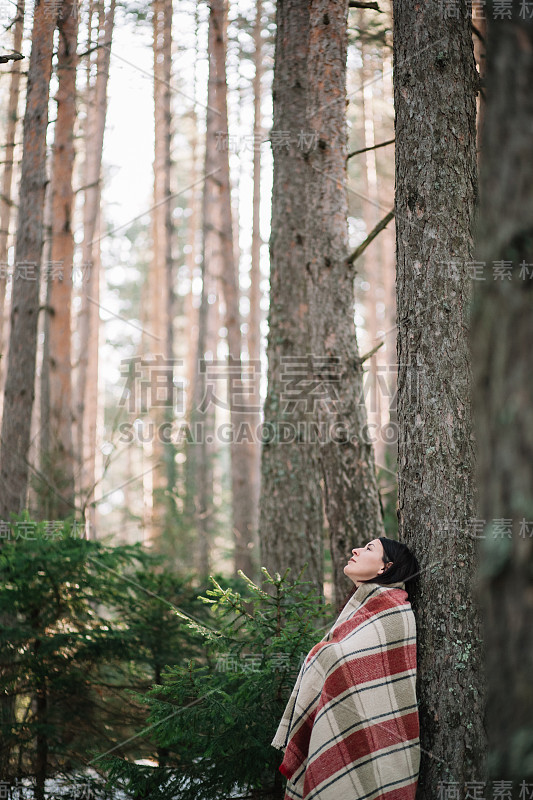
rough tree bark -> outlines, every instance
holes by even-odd
[[[52,226],[51,261],[48,272],[45,337],[48,341],[43,360],[41,386],[41,407],[47,409],[48,415],[41,414],[41,472],[47,476],[47,483],[52,487],[41,494],[41,514],[44,519],[61,519],[73,512],[75,493],[74,479],[75,471],[72,433],[73,417],[71,377],[71,304],[74,243],[72,224],[73,196],[72,178],[75,154],[74,143],[74,128],[76,117],[76,83],[78,16],[73,0],[66,0],[59,11],[57,25],[59,33],[58,46],[58,88],[56,96],[57,107],[51,185]],[[44,398],[45,388],[48,396]]]
[[[322,495],[329,526],[335,600],[338,608],[349,586],[343,572],[351,547],[384,533],[371,443],[366,439],[366,411],[362,390],[362,365],[358,352],[353,315],[353,265],[348,259],[346,176],[346,63],[348,3],[324,2],[278,3],[277,12],[276,57],[274,79],[274,121],[273,130],[274,172],[271,250],[271,300],[268,343],[269,386],[265,407],[265,421],[278,429],[277,438],[263,446],[261,507],[262,563],[278,571],[310,562],[309,576],[321,589],[323,577]],[[291,443],[281,443],[282,426],[287,422],[301,431]],[[290,143],[275,146],[277,132],[290,131]]]
[[[327,381],[331,371],[333,403],[319,404],[319,419],[328,431],[328,440],[320,449],[325,488],[325,502],[330,534],[330,544],[336,604],[338,608],[351,585],[342,572],[352,547],[384,534],[380,497],[377,487],[373,446],[367,431],[367,414],[363,389],[363,374],[354,325],[353,264],[348,258],[347,201],[346,194],[346,8],[335,3],[314,3],[311,18],[313,35],[309,56],[309,82],[313,89],[309,103],[310,130],[314,132],[317,145],[308,156],[314,179],[309,196],[308,217],[308,266],[311,302],[310,307],[313,351],[319,362],[319,374]]]
[[[298,131],[307,131],[307,77],[310,30],[309,5],[305,0],[290,3],[280,0],[276,8],[276,36],[273,93],[274,113],[271,140],[274,162],[271,232],[269,245],[271,270],[270,287],[269,331],[267,340],[268,386],[264,407],[265,433],[262,450],[260,512],[259,528],[262,567],[283,573],[289,566],[295,578],[307,561],[308,566],[304,576],[322,592],[324,576],[324,544],[321,478],[317,444],[304,438],[314,417],[300,400],[290,404],[290,379],[308,376],[309,331],[308,320],[309,307],[308,286],[305,270],[306,203],[309,175],[306,150],[297,147]],[[289,131],[291,141],[280,147],[278,131]],[[305,441],[298,441],[293,432],[299,426]],[[284,430],[288,441],[283,441]]]
[[[464,797],[465,782],[482,780],[485,739],[482,718],[484,680],[480,614],[474,595],[472,577],[477,561],[475,541],[468,531],[475,513],[474,448],[471,414],[471,367],[468,336],[468,310],[471,288],[467,263],[472,260],[472,225],[477,183],[475,142],[477,77],[474,63],[469,11],[462,2],[458,18],[447,18],[438,0],[432,0],[424,5],[394,2],[394,94],[396,118],[396,185],[398,413],[399,538],[411,546],[419,559],[422,575],[412,599],[419,630],[419,688],[422,755],[419,786],[420,797],[438,797],[440,781],[458,781],[458,797]]]
[[[533,633],[531,623],[533,609],[533,375],[530,356],[533,331],[533,139],[533,20],[523,18],[514,7],[512,19],[495,18],[493,3],[487,3],[487,76],[485,115],[482,134],[479,219],[476,234],[476,260],[481,265],[474,281],[471,330],[479,490],[477,517],[486,524],[479,528],[481,552],[480,577],[487,659],[487,725],[489,744],[489,778],[533,782],[531,743],[533,739],[533,696],[530,688],[533,671]]]
[[[39,303],[40,265],[43,241],[43,214],[46,178],[46,133],[48,121],[48,104],[55,16],[46,2],[38,0],[35,4],[32,38],[32,49],[29,67],[23,137],[23,154],[19,195],[19,203],[12,301],[9,352],[2,423],[0,453],[0,518],[9,519],[10,512],[18,512],[25,506],[28,481],[27,455],[30,442],[30,429],[35,387],[36,344]]]
[[[308,131],[313,135],[317,146],[310,149],[307,163],[309,168],[306,222],[306,252],[305,265],[309,287],[309,320],[313,357],[316,361],[315,376],[328,391],[329,397],[318,404],[318,419],[324,431],[325,442],[320,445],[320,458],[324,479],[326,513],[328,521],[336,605],[338,609],[352,584],[343,574],[351,548],[385,534],[375,470],[374,449],[367,428],[367,412],[363,389],[363,366],[358,349],[354,320],[354,267],[348,256],[346,173],[346,89],[347,5],[324,1],[311,3],[311,35],[308,62]]]

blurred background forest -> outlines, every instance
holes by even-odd
[[[39,315],[36,385],[31,427],[29,508],[38,519],[61,519],[67,502],[75,519],[85,522],[89,537],[121,543],[142,542],[165,552],[172,564],[205,572],[207,563],[215,563],[230,575],[236,563],[232,510],[231,459],[224,423],[230,423],[224,294],[215,279],[207,295],[205,360],[214,364],[200,376],[197,355],[202,279],[202,208],[208,68],[208,4],[183,2],[174,9],[133,3],[102,9],[101,4],[72,4],[70,37],[77,36],[77,59],[70,51],[68,68],[59,64],[60,31],[55,31],[46,161],[47,181],[40,303],[48,312]],[[265,397],[272,147],[284,147],[280,132],[271,139],[275,11],[273,4],[231,3],[227,21],[227,132],[216,123],[215,150],[229,152],[235,269],[243,386],[238,396],[260,408]],[[350,10],[347,91],[349,236],[353,250],[393,206],[394,176],[391,19],[385,6],[381,15],[358,9]],[[388,530],[394,536],[396,498],[394,232],[391,225],[361,256],[355,277],[356,323],[362,353],[383,344],[367,362],[364,388]],[[17,62],[1,81],[4,140],[16,144],[7,148],[2,203],[2,382],[6,377],[9,313],[13,282],[34,279],[31,267],[14,269],[15,214],[20,176],[25,67]],[[192,400],[202,378],[215,433],[208,449],[206,476],[190,454]],[[53,238],[53,179],[67,183],[57,190],[74,192],[69,262]],[[32,12],[19,4],[19,15],[13,23],[11,5],[5,4],[7,36],[23,36],[13,47],[30,56]],[[260,476],[260,443],[255,442],[249,484],[257,507]],[[172,409],[167,446],[154,435],[170,400]],[[257,511],[249,532],[253,569],[258,567]],[[53,178],[55,136],[73,143],[74,152],[63,149]],[[60,78],[75,67],[76,81],[61,89]],[[262,422],[261,409],[251,418],[253,431]],[[198,542],[198,513],[206,534]],[[202,496],[209,496],[209,508],[197,508]],[[72,314],[70,344],[66,319]],[[65,499],[54,498],[50,483]],[[65,10],[50,2],[49,11]],[[87,207],[98,207],[98,219]],[[67,159],[74,159],[69,177]],[[71,431],[64,429],[70,415]]]

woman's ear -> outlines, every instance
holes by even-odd
[[[386,571],[393,563],[394,562],[390,561],[385,565],[384,565],[381,571],[382,572]]]

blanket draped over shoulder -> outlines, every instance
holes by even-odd
[[[325,637],[311,649],[302,665],[292,693],[272,743],[274,747],[285,750],[280,770],[287,780],[284,800],[414,800],[418,779],[420,758],[418,704],[416,694],[416,622],[403,582],[381,587],[375,583],[363,583],[358,587]]]

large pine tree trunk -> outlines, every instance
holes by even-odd
[[[487,725],[489,744],[489,778],[511,780],[532,785],[533,696],[530,685],[533,672],[533,506],[533,373],[530,354],[533,331],[533,99],[533,21],[513,13],[512,20],[495,18],[493,3],[487,3],[487,78],[485,115],[482,134],[479,227],[477,233],[476,259],[480,265],[474,285],[471,332],[474,379],[474,414],[477,438],[479,499],[476,517],[486,523],[478,529],[482,554],[479,573],[481,579],[487,656]]]
[[[28,481],[28,468],[27,457],[30,441],[30,428],[34,395],[41,256],[43,241],[43,215],[46,179],[46,133],[48,121],[48,103],[55,18],[46,2],[37,0],[35,4],[31,54],[28,77],[23,139],[23,152],[15,259],[15,271],[24,278],[13,281],[9,352],[2,424],[0,458],[0,518],[8,519],[11,512],[19,512],[25,505]]]
[[[242,569],[247,575],[253,575],[252,549],[254,538],[253,526],[254,513],[253,496],[248,486],[253,450],[248,437],[243,438],[244,425],[248,425],[250,420],[247,410],[247,399],[239,384],[242,378],[241,350],[242,346],[238,275],[235,259],[228,148],[224,145],[228,131],[226,70],[227,0],[212,0],[210,7],[209,38],[210,68],[214,73],[215,86],[216,130],[217,137],[207,139],[207,147],[215,149],[217,172],[208,179],[215,182],[216,201],[219,207],[218,247],[220,251],[218,278],[220,282],[224,301],[228,349],[228,363],[227,380],[232,432],[231,450],[231,469],[233,528],[235,547],[235,569]]]
[[[346,187],[346,94],[347,4],[335,4],[324,0],[312,4],[308,73],[309,89],[307,130],[315,134],[316,147],[312,148],[308,156],[309,176],[306,239],[306,266],[309,288],[310,341],[316,365],[314,374],[320,386],[328,392],[328,398],[318,404],[318,418],[328,439],[319,448],[324,479],[325,505],[330,534],[330,544],[336,604],[339,608],[351,584],[342,572],[353,546],[385,534],[376,479],[373,446],[367,430],[367,412],[364,399],[362,362],[359,357],[354,320],[353,265],[348,260],[347,204]]]
[[[482,708],[484,681],[479,607],[474,597],[472,576],[477,562],[474,539],[469,535],[475,512],[474,453],[471,414],[471,370],[468,335],[471,286],[467,262],[472,260],[472,222],[476,195],[475,108],[477,85],[469,17],[463,7],[458,18],[445,18],[438,0],[421,5],[394,2],[394,93],[396,117],[396,189],[398,358],[399,480],[398,522],[400,539],[414,548],[422,570],[413,603],[419,630],[418,663],[422,757],[419,787],[420,797],[438,797],[440,780],[458,781],[460,797],[464,796],[466,781],[482,780],[484,743]]]
[[[261,507],[262,563],[280,572],[288,566],[298,569],[305,561],[311,562],[307,576],[321,588],[323,576],[322,494],[328,519],[335,599],[338,606],[350,585],[342,572],[352,546],[384,533],[372,449],[365,435],[367,417],[362,392],[362,366],[358,353],[354,323],[353,267],[348,260],[346,179],[346,32],[348,5],[325,2],[277,4],[276,61],[274,79],[274,132],[290,131],[290,144],[273,140],[274,174],[271,249],[271,301],[269,321],[269,386],[265,407],[265,422],[277,427],[288,421],[302,432],[290,443],[268,442],[263,446]]]
[[[96,83],[88,101],[87,115],[86,162],[84,169],[85,201],[83,215],[84,238],[82,248],[83,269],[87,278],[83,283],[82,305],[79,317],[79,349],[77,393],[77,448],[80,461],[81,489],[84,503],[89,509],[89,519],[93,533],[95,529],[94,507],[90,505],[94,495],[95,473],[96,429],[98,390],[99,279],[99,244],[96,234],[101,192],[100,178],[103,142],[107,107],[107,87],[109,75],[111,42],[114,24],[115,0],[111,0],[106,14],[103,1],[99,3],[100,50],[98,50]]]
[[[49,519],[60,519],[73,512],[74,504],[74,460],[72,430],[73,418],[71,378],[71,304],[74,245],[72,224],[73,198],[72,180],[74,160],[74,128],[76,117],[76,81],[78,17],[73,0],[66,0],[59,11],[58,22],[58,75],[57,108],[51,186],[52,225],[51,262],[47,277],[48,285],[45,330],[46,346],[42,369],[41,406],[47,408],[48,416],[41,414],[41,441],[46,445],[41,452],[41,471],[47,478],[50,488],[42,497],[42,517]],[[48,397],[42,397],[46,389]]]
[[[306,270],[306,200],[309,190],[309,175],[306,152],[297,146],[298,131],[307,131],[307,77],[310,30],[309,5],[305,0],[291,3],[281,0],[276,6],[276,48],[273,89],[274,108],[273,131],[289,131],[292,140],[287,147],[271,139],[274,161],[270,247],[271,264],[268,348],[268,387],[264,407],[265,435],[263,439],[261,474],[260,520],[261,565],[272,571],[284,572],[290,566],[294,579],[307,561],[308,565],[304,577],[322,591],[324,576],[324,542],[320,468],[317,444],[298,440],[293,432],[299,426],[304,431],[315,416],[307,411],[306,402],[289,403],[291,380],[308,377],[307,358],[310,349],[308,320],[309,304]],[[282,441],[284,429],[290,441]]]
[[[14,61],[10,67],[11,74],[7,112],[7,122],[5,132],[4,163],[0,199],[0,267],[1,271],[0,278],[0,385],[2,385],[5,372],[4,324],[6,315],[5,308],[5,295],[7,275],[4,274],[3,266],[7,264],[8,242],[12,203],[11,197],[12,191],[15,139],[18,120],[18,110],[21,72],[21,61]],[[13,30],[13,51],[21,52],[24,24],[24,14],[25,4],[24,0],[18,0]]]

